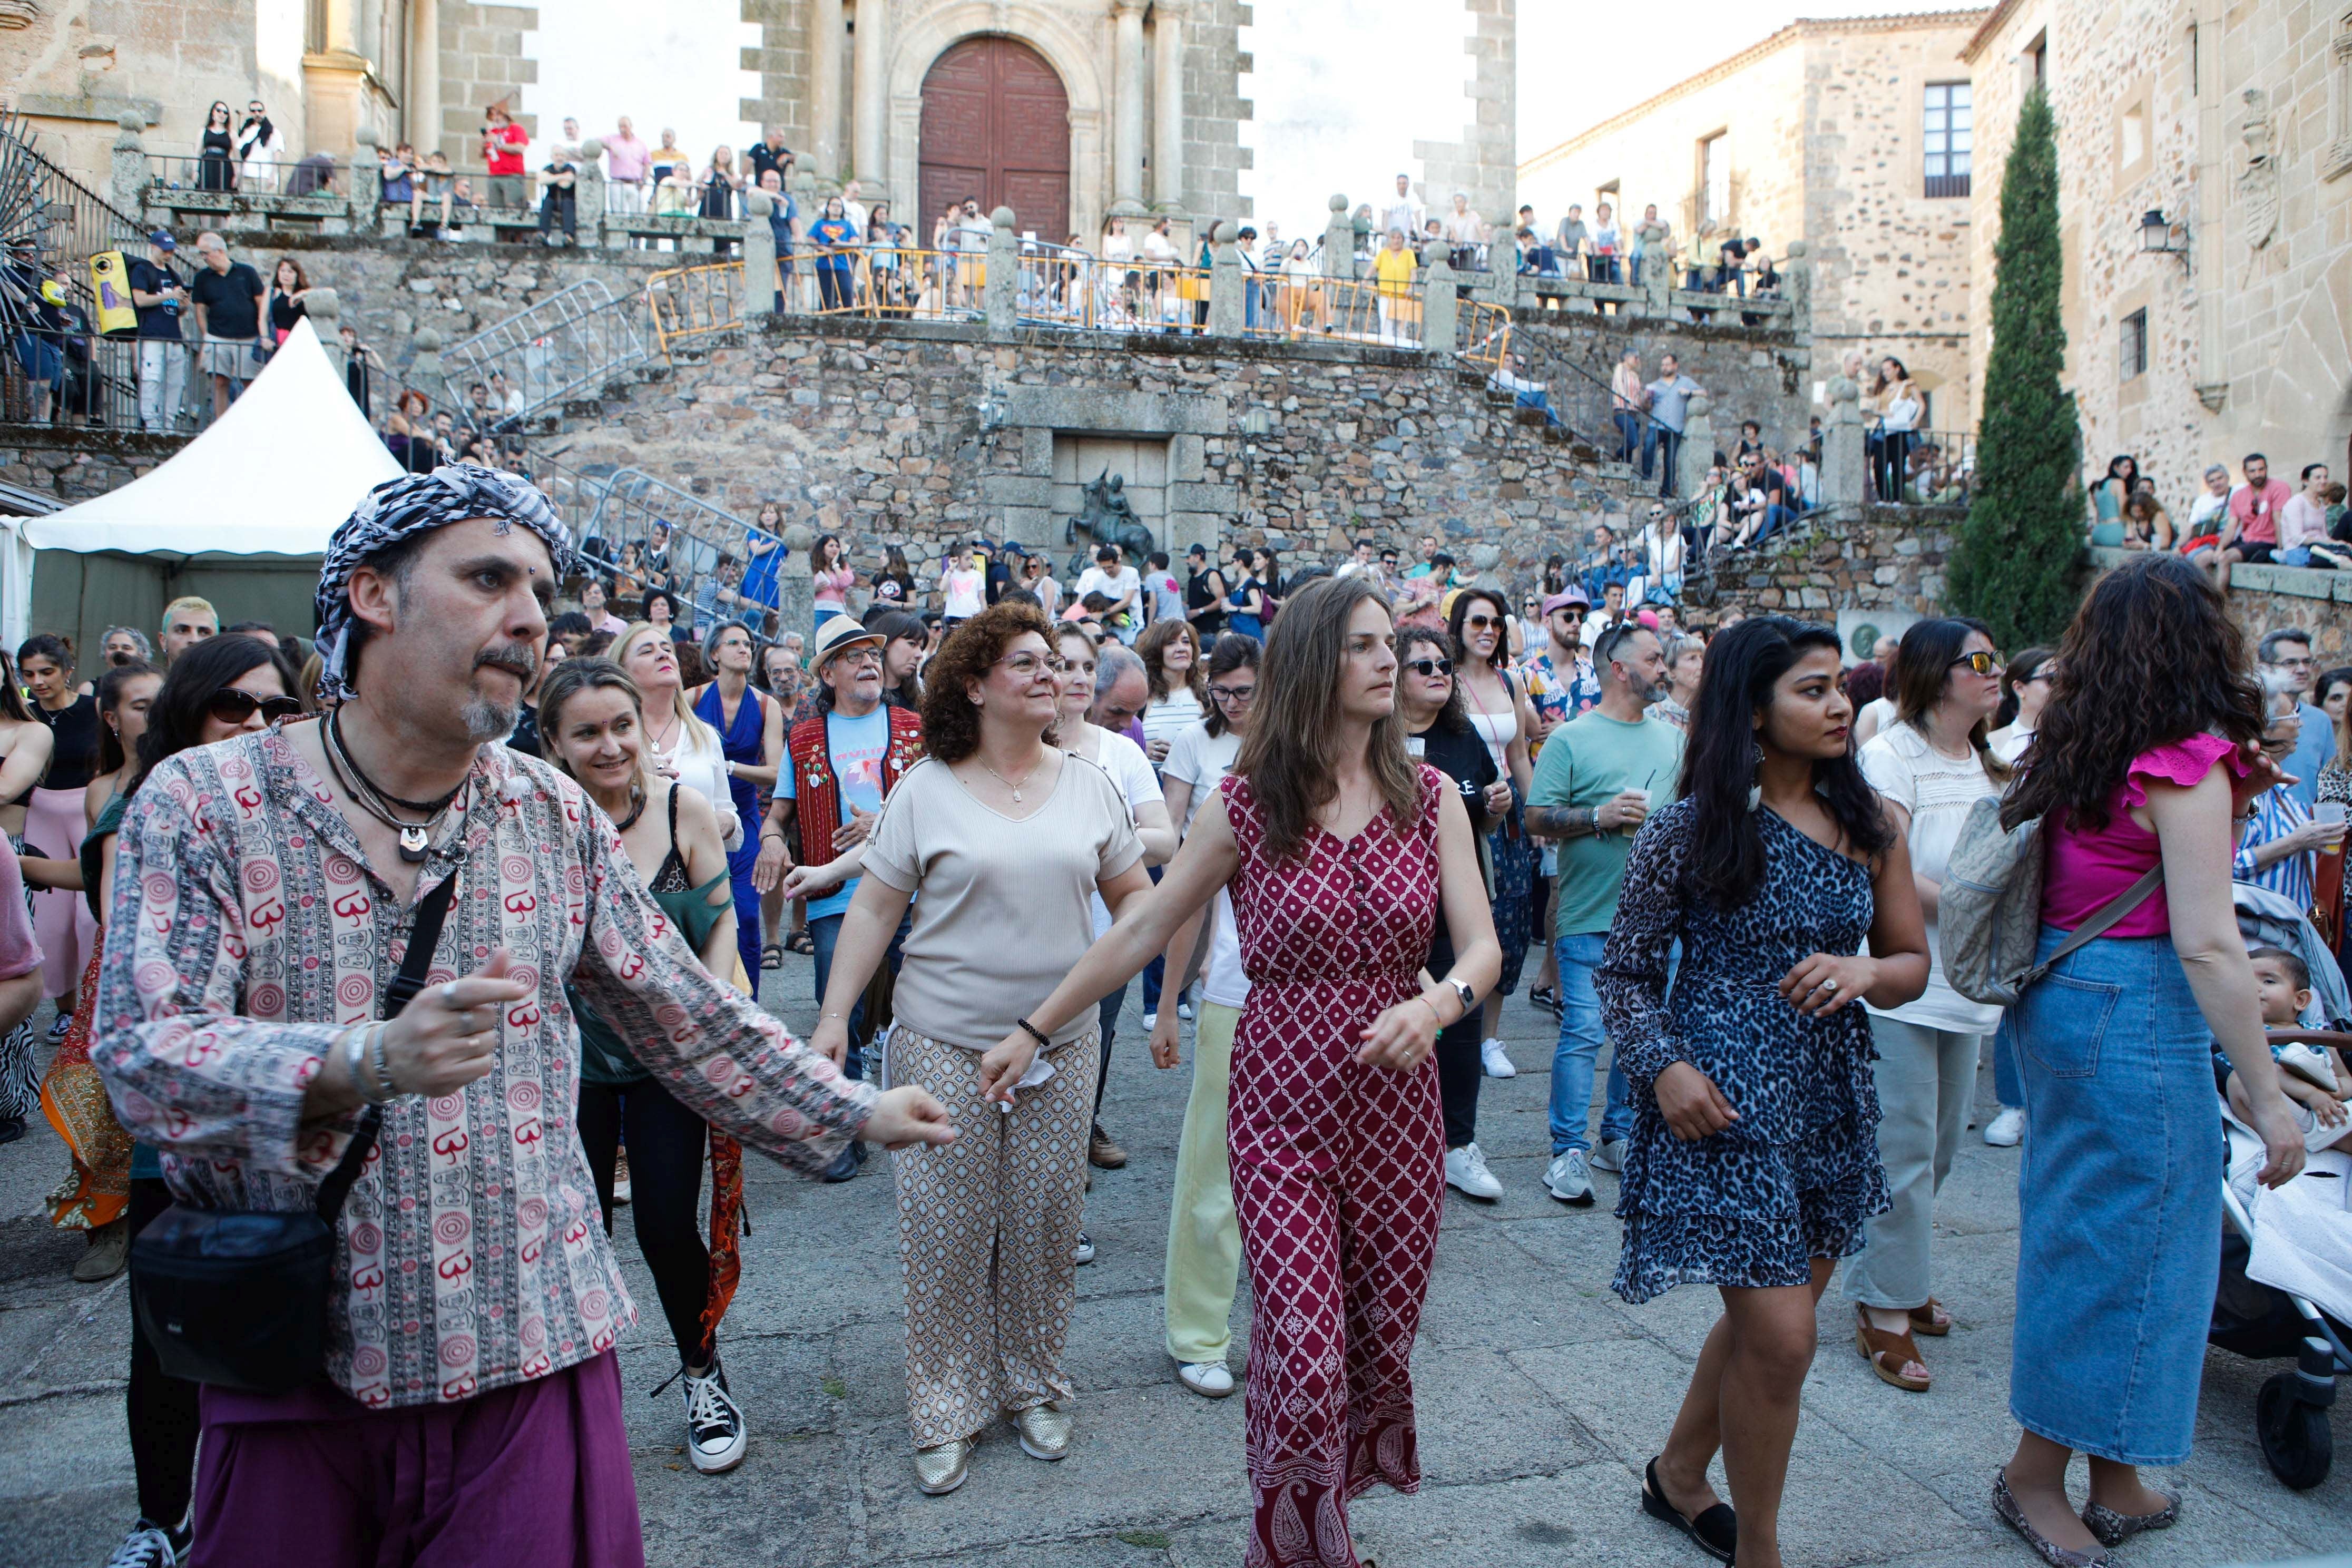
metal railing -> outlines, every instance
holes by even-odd
[[[1457,310],[1457,359],[1465,363],[1481,366],[1494,375],[1510,368],[1512,317],[1509,310],[1485,300],[1469,300],[1462,301]]]
[[[1874,428],[1865,435],[1866,460],[1873,499],[1883,504],[1967,505],[1975,473],[1978,440],[1975,432],[1921,430],[1909,431],[1902,447],[1900,481],[1889,491],[1891,457],[1885,436]]]
[[[680,342],[729,331],[742,325],[742,261],[731,261],[656,271],[647,279],[646,297],[649,318],[657,351],[667,357]]]
[[[480,380],[497,395],[500,376],[507,389],[521,393],[523,418],[586,389],[600,388],[614,374],[647,360],[650,353],[637,322],[638,298],[634,294],[615,298],[603,280],[592,278],[569,286],[442,351],[446,395],[453,406],[462,404],[465,387]]]
[[[298,159],[274,158],[239,158],[230,154],[189,148],[145,152],[149,184],[172,191],[224,195],[335,195],[347,184],[351,169],[326,153],[315,153]]]
[[[1293,275],[1259,279],[1255,285],[1261,298],[1254,320],[1245,310],[1244,333],[1248,336],[1295,341],[1331,341],[1407,348],[1423,348],[1424,275],[1417,270],[1408,282]]]

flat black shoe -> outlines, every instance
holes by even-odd
[[[0,1144],[6,1144],[19,1140],[24,1136],[26,1127],[26,1119],[20,1116],[0,1118]]]
[[[1730,1504],[1717,1503],[1706,1510],[1694,1520],[1680,1513],[1664,1498],[1656,1478],[1654,1458],[1645,1468],[1641,1506],[1645,1513],[1679,1530],[1713,1558],[1727,1565],[1735,1561],[1737,1516]]]
[[[858,1173],[861,1163],[856,1156],[857,1144],[854,1142],[843,1149],[832,1164],[822,1173],[821,1182],[830,1184],[845,1183],[854,1179]]]

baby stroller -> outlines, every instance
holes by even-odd
[[[2269,1377],[2258,1394],[2254,1415],[2256,1433],[2266,1463],[2283,1484],[2298,1491],[2316,1487],[2331,1473],[2333,1441],[2328,1410],[2336,1400],[2336,1379],[2352,1373],[2352,1330],[2305,1297],[2248,1277],[2257,1226],[2246,1197],[2225,1177],[2221,1187],[2226,1223],[2221,1241],[2221,1277],[2208,1335],[2210,1343],[2250,1361],[2294,1360],[2295,1367]],[[2241,928],[2250,945],[2273,945],[2301,955],[2312,975],[2314,1000],[2305,1023],[2335,1026],[2270,1031],[2273,1046],[2296,1043],[2345,1046],[2348,1037],[2333,1031],[2352,1021],[2352,1004],[2341,972],[2307,919],[2287,899],[2240,883],[2232,889]],[[2262,1142],[2223,1108],[2229,1156],[2226,1168],[2242,1173],[2259,1162]],[[2343,1155],[2315,1155],[2315,1168],[2322,1159],[2343,1163]]]

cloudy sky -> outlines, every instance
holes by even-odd
[[[1461,6],[1428,0],[1259,0],[1241,44],[1257,67],[1241,89],[1255,104],[1255,121],[1243,129],[1256,165],[1242,177],[1261,219],[1274,218],[1292,233],[1320,227],[1331,193],[1368,200],[1402,170],[1421,175],[1411,152],[1415,140],[1456,141],[1469,117],[1469,61],[1461,47],[1469,22]],[[576,115],[592,134],[626,112],[649,143],[667,124],[700,162],[720,142],[741,148],[759,129],[734,119],[740,99],[757,93],[757,77],[736,68],[740,46],[759,42],[759,26],[740,21],[740,0],[671,0],[650,10],[617,0],[569,0],[541,7],[541,29],[525,39],[541,76],[523,100],[551,132],[563,115]],[[1878,0],[1675,0],[1670,30],[1660,26],[1661,7],[1584,0],[1519,0],[1518,139],[1523,159],[1753,43],[1796,17],[1877,14],[1905,8]]]

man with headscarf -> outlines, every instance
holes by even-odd
[[[331,539],[317,597],[324,721],[276,727],[169,757],[146,774],[121,828],[113,943],[102,967],[97,1060],[125,1125],[157,1150],[180,1201],[211,1209],[308,1210],[373,1106],[382,1129],[336,1223],[324,1375],[282,1395],[207,1387],[192,1563],[488,1562],[515,1566],[644,1562],[613,1344],[636,1316],[593,1204],[594,1188],[572,1118],[581,1051],[563,987],[568,979],[695,1114],[807,1175],[818,1173],[854,1136],[891,1144],[952,1138],[940,1107],[920,1091],[857,1085],[700,964],[630,867],[613,824],[553,768],[499,746],[538,668],[551,591],[570,563],[570,539],[544,496],[513,475],[457,464],[379,484]],[[455,879],[424,988],[395,1019],[377,1022],[423,904]],[[689,1373],[688,1419],[725,1383],[716,1358]]]

